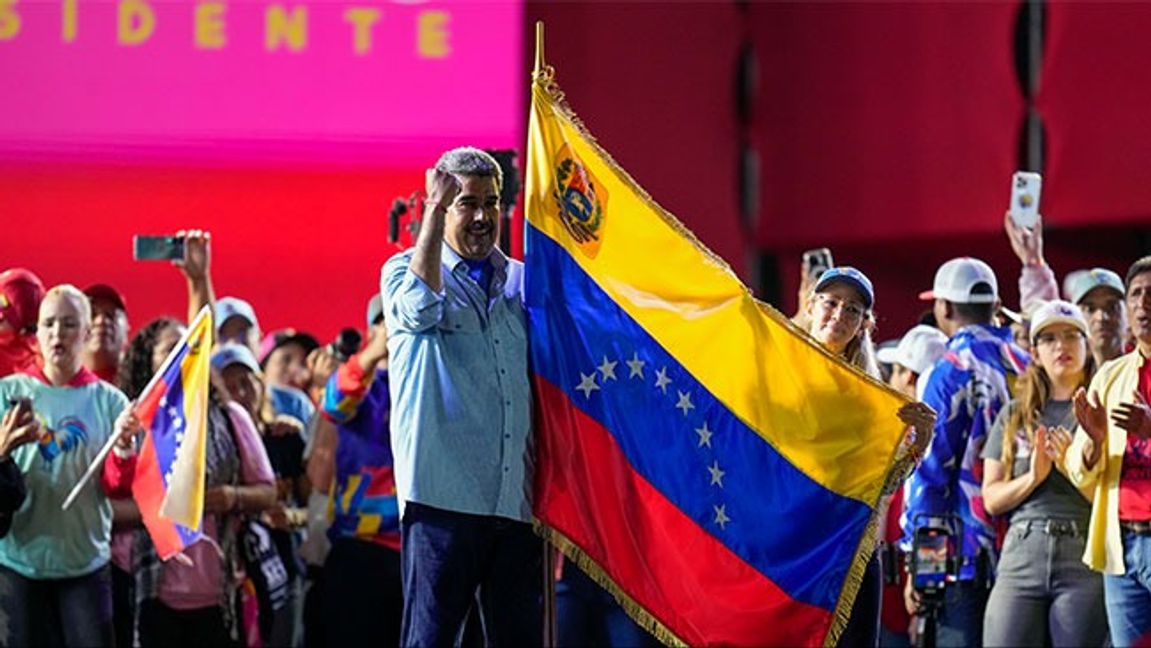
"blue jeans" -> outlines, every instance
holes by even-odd
[[[494,516],[481,516],[448,511],[408,502],[401,523],[403,602],[401,645],[408,647],[451,647],[455,641],[470,606],[478,598],[485,646],[521,646],[540,645],[543,638],[541,601],[542,589],[542,540],[535,536],[528,524]]]
[[[30,579],[4,567],[0,567],[0,645],[13,646],[113,646],[114,640],[110,567],[106,565],[91,574],[74,578],[52,580]]]
[[[1124,532],[1123,539],[1126,573],[1122,575],[1104,574],[1105,601],[1113,646],[1120,647],[1131,646],[1151,631],[1151,536],[1140,535]]]

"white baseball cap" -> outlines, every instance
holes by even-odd
[[[1062,300],[1045,301],[1036,309],[1031,318],[1030,337],[1033,345],[1043,329],[1054,324],[1062,323],[1071,325],[1080,330],[1086,337],[1089,333],[1087,321],[1078,306],[1070,302]]]
[[[881,349],[877,353],[877,357],[880,362],[887,364],[899,364],[918,374],[922,374],[933,365],[945,353],[948,340],[947,336],[939,329],[926,325],[917,325],[911,329],[901,338],[897,346]]]
[[[1090,292],[1097,288],[1106,288],[1117,294],[1120,299],[1125,298],[1125,288],[1122,280],[1116,272],[1102,268],[1093,268],[1069,273],[1064,282],[1064,292],[1069,302],[1077,304]]]
[[[226,321],[232,317],[237,316],[242,318],[249,322],[250,325],[258,330],[259,326],[254,309],[247,301],[234,297],[222,297],[216,301],[214,317],[217,331],[223,326]]]
[[[975,304],[980,303],[994,303],[998,298],[998,289],[996,276],[990,266],[981,260],[970,257],[959,257],[942,264],[936,272],[932,290],[923,292],[918,296],[922,300],[942,299],[955,303]],[[986,284],[990,289],[978,290],[980,284]]]

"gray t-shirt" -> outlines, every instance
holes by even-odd
[[[1050,518],[1075,520],[1086,527],[1090,513],[1091,505],[1069,481],[1063,474],[1053,467],[1048,477],[1017,507],[1008,514],[1012,522],[1024,520],[1044,520]],[[1014,400],[1001,410],[987,438],[981,458],[1002,461],[1002,453],[1004,429],[1009,416],[1019,405],[1019,401]],[[1071,401],[1049,401],[1040,416],[1040,423],[1050,428],[1060,426],[1073,431],[1076,424]],[[1016,449],[1011,479],[1029,472],[1032,449],[1029,440],[1022,429],[1016,432]]]

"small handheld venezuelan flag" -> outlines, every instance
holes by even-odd
[[[133,494],[160,559],[167,560],[201,538],[200,526],[204,502],[208,394],[213,322],[210,308],[204,307],[137,400],[136,413],[145,431],[133,482]]]

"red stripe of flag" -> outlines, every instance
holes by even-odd
[[[643,608],[692,646],[709,641],[721,644],[758,645],[819,645],[833,618],[829,611],[794,600],[697,524],[633,470],[610,432],[569,402],[562,391],[540,376],[533,376],[537,397],[540,435],[535,500],[540,519],[575,543]],[[789,619],[782,626],[777,619]]]

